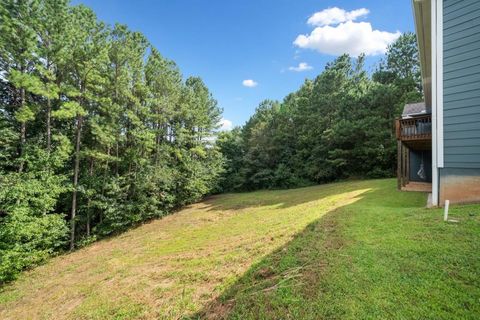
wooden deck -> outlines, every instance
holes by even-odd
[[[432,123],[431,122],[431,115],[426,115],[422,116],[417,116],[412,118],[402,119],[396,119],[396,134],[397,140],[401,141],[405,145],[409,148],[416,150],[431,150],[432,137],[431,130]]]
[[[396,134],[397,140],[405,141],[431,141],[432,137],[432,124],[431,115],[425,115],[402,119],[397,119],[395,124],[396,130]]]

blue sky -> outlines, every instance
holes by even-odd
[[[253,113],[259,102],[265,99],[281,99],[290,92],[297,90],[306,78],[313,78],[322,71],[326,63],[334,59],[338,51],[347,50],[352,53],[370,51],[366,64],[371,71],[380,58],[385,43],[391,42],[400,32],[413,31],[411,0],[386,1],[382,0],[359,1],[266,0],[233,1],[207,0],[175,0],[170,1],[138,0],[134,1],[106,0],[74,0],[73,4],[83,3],[93,9],[100,19],[110,24],[117,22],[126,24],[133,30],[142,32],[163,55],[175,61],[185,77],[196,74],[203,79],[224,111],[224,118],[236,125],[242,125]]]

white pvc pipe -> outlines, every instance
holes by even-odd
[[[449,200],[445,200],[444,215],[444,221],[448,221],[448,217],[449,205]]]

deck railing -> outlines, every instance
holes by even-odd
[[[404,119],[396,119],[396,135],[398,140],[406,141],[411,140],[428,140],[432,138],[432,126],[431,115],[426,115]]]

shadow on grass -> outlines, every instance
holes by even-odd
[[[378,181],[373,188],[360,194],[351,203],[336,208],[310,224],[300,232],[288,243],[266,256],[259,262],[253,265],[234,283],[227,288],[215,299],[209,303],[200,311],[186,319],[279,319],[316,319],[322,317],[314,314],[314,307],[311,302],[326,289],[322,284],[334,265],[333,261],[341,255],[341,249],[349,245],[351,240],[345,239],[343,232],[345,221],[343,215],[354,210],[354,206],[370,207],[379,206],[398,208],[418,207],[423,205],[423,197],[398,192],[392,187],[384,187],[389,185],[388,181]],[[335,193],[339,193],[338,184],[330,186],[323,186],[324,190],[319,187],[321,197],[308,194],[302,189],[288,191],[292,196],[281,202],[275,201],[277,197],[268,197],[268,191],[264,191],[261,195],[263,202],[255,199],[245,204],[243,208],[254,205],[273,205],[281,203],[284,208],[326,197]],[[366,183],[345,184],[342,193],[366,188]],[[238,206],[230,207],[227,201],[214,207],[221,210],[230,209],[238,209]],[[332,317],[339,317],[338,313]]]

